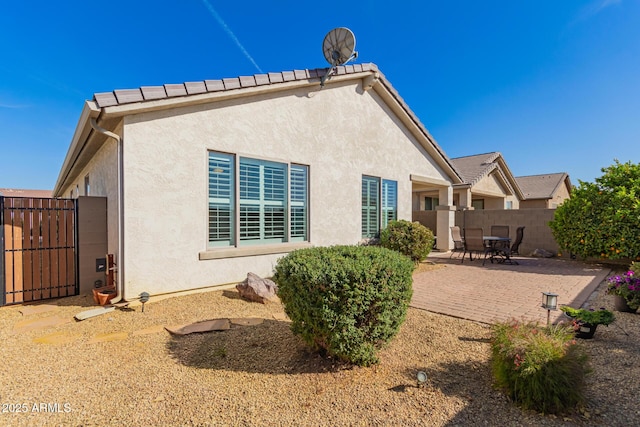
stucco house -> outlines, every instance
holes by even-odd
[[[462,179],[462,183],[453,183],[453,196],[454,204],[458,210],[472,209],[518,209],[523,196],[522,192],[500,152],[492,152],[455,158],[451,158],[452,163]],[[425,191],[419,195],[418,204],[413,206],[415,211],[427,211],[434,210],[439,203],[438,194],[432,191]]]
[[[566,199],[570,198],[572,185],[568,174],[564,172],[556,173],[515,177],[524,195],[524,199],[520,203],[520,209],[533,208],[541,208],[554,209],[563,203]]]
[[[328,70],[300,70],[99,93],[85,104],[53,192],[56,197],[98,196],[107,198],[108,249],[116,258],[119,298],[134,299],[144,290],[152,295],[233,283],[243,280],[248,272],[269,277],[278,259],[291,250],[311,246],[355,244],[376,234],[391,219],[411,219],[413,198],[421,191],[435,192],[439,198],[437,234],[447,236],[454,221],[453,186],[463,182],[444,152],[374,64],[360,64],[338,67],[322,89],[319,80]],[[438,246],[445,251],[452,246],[450,239],[438,239]]]

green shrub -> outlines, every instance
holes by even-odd
[[[603,176],[596,178],[595,183],[584,182],[580,181],[578,187],[572,190],[571,197],[556,209],[553,220],[549,224],[556,240],[561,249],[566,250],[583,258],[594,257],[605,259],[619,259],[640,260],[640,165],[629,162],[622,164],[616,160],[614,165],[602,169]]]
[[[574,408],[584,400],[585,377],[589,371],[587,355],[583,347],[576,343],[573,329],[565,324],[543,328],[534,323],[521,323],[512,321],[494,324],[491,346],[492,356],[492,368],[496,386],[501,389],[517,404],[526,409],[531,409],[545,413],[562,413]]]
[[[404,220],[390,221],[385,229],[381,230],[380,237],[380,244],[382,247],[397,251],[409,257],[415,262],[419,262],[425,259],[429,254],[433,246],[434,240],[434,236],[432,231],[418,222],[412,222]]]
[[[563,306],[559,308],[571,318],[577,321],[593,325],[601,325],[608,326],[616,320],[613,312],[602,308],[598,310],[588,309],[576,309],[569,306]]]
[[[372,246],[336,246],[303,249],[292,252],[278,261],[273,279],[278,285],[278,294],[291,321],[291,329],[314,349],[350,363],[365,366],[379,362],[375,352],[396,335],[405,318],[412,293],[412,272],[415,266],[408,258],[394,251]]]

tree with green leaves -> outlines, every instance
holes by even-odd
[[[631,162],[623,163],[616,160],[614,164],[600,170],[604,173],[592,183],[579,181],[579,186],[572,190],[571,197],[556,209],[553,220],[549,224],[560,248],[583,258],[598,257],[603,259],[640,260],[640,165]]]

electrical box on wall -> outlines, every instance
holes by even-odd
[[[96,259],[96,272],[105,272],[106,270],[106,258],[98,258],[100,259]]]

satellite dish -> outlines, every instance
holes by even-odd
[[[323,53],[325,58],[331,67],[321,80],[321,86],[324,86],[325,81],[334,72],[334,68],[339,65],[343,65],[348,62],[356,58],[358,54],[355,50],[355,37],[352,31],[345,27],[338,27],[328,32],[323,41]]]

